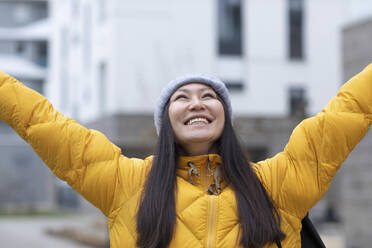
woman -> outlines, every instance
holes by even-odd
[[[0,119],[9,124],[22,138],[28,142],[56,176],[66,181],[78,192],[103,212],[108,218],[111,247],[238,247],[301,247],[300,235],[301,220],[326,191],[334,174],[353,148],[367,132],[372,121],[372,64],[343,86],[339,92],[317,116],[304,120],[294,131],[284,151],[271,158],[256,164],[248,164],[237,142],[231,123],[232,112],[228,93],[223,83],[214,78],[189,76],[177,79],[166,86],[161,94],[155,113],[155,123],[159,136],[155,155],[142,160],[124,157],[119,148],[112,144],[99,132],[87,129],[56,111],[46,99],[4,73],[0,73]]]

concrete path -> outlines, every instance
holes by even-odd
[[[344,229],[342,225],[343,224],[335,223],[323,223],[320,228],[318,228],[319,233],[322,239],[326,246],[326,247],[335,248],[346,248],[345,233]]]
[[[94,217],[84,216],[68,216],[66,217],[6,217],[0,218],[0,247],[3,248],[80,248],[92,248],[92,247],[79,244],[71,241],[46,234],[46,229],[55,229],[53,230],[62,229],[68,227],[78,228],[87,230],[91,226],[95,219]],[[330,227],[323,230],[320,234],[327,247],[338,248],[345,248],[345,241],[341,230],[334,227]]]
[[[58,248],[88,248],[88,246],[81,245],[68,240],[56,237],[46,234],[46,230],[49,228],[62,228],[68,226],[80,226],[82,221],[89,221],[83,218],[69,217],[5,217],[0,219],[0,243],[2,248],[51,248],[49,247]]]

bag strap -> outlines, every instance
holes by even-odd
[[[281,243],[280,241],[276,241],[276,243],[278,247],[278,248],[282,248]]]
[[[321,239],[321,238],[307,214],[302,220],[301,240],[301,247],[304,248],[310,248],[314,247],[319,248],[327,248]]]
[[[321,238],[307,214],[302,220],[302,229],[300,235],[301,233],[301,247],[304,248],[327,248],[321,239]],[[277,246],[278,248],[282,248],[281,243],[280,241],[276,241]]]

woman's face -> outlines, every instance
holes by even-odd
[[[223,106],[214,90],[210,87],[204,84],[198,83],[189,83],[177,89],[170,98],[169,113],[170,120],[175,136],[176,142],[182,146],[187,153],[201,154],[209,152],[215,141],[221,136],[224,126],[225,118]]]

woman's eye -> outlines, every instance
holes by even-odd
[[[210,93],[207,93],[203,95],[203,98],[215,98],[215,96],[214,95]]]
[[[176,96],[175,100],[181,99],[185,99],[188,98],[184,95],[179,95],[177,96]]]

